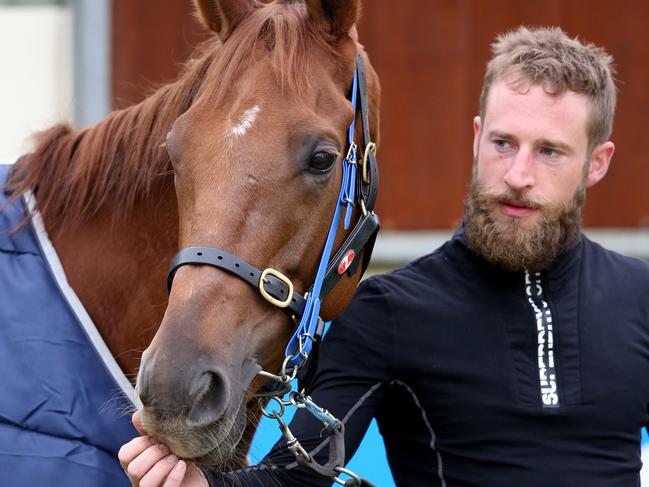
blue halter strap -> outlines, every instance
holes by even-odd
[[[354,202],[356,183],[357,161],[357,147],[354,141],[358,85],[358,69],[354,75],[351,100],[355,115],[348,129],[348,139],[349,149],[342,163],[342,177],[341,186],[337,202],[312,289],[307,296],[304,311],[298,326],[288,343],[285,354],[293,365],[299,366],[306,360],[311,350],[313,339],[318,322],[321,303],[321,294],[322,286],[330,259],[340,221],[341,211],[345,207],[344,230],[349,229]]]

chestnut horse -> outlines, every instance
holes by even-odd
[[[276,268],[289,277],[297,291],[304,293],[313,280],[341,185],[341,162],[347,149],[347,128],[356,116],[349,99],[358,52],[365,61],[370,125],[374,141],[378,134],[379,82],[355,33],[360,0],[278,0],[268,4],[250,0],[196,0],[200,19],[216,35],[196,52],[177,81],[162,88],[140,104],[113,113],[96,126],[78,132],[59,125],[41,134],[35,150],[17,163],[9,186],[14,194],[34,190],[42,218],[68,279],[124,373],[132,379],[140,366],[137,389],[142,405],[142,422],[147,431],[170,446],[181,457],[229,467],[242,464],[255,426],[258,407],[255,395],[264,382],[257,372],[279,370],[284,358],[284,347],[295,327],[292,320],[239,278],[213,267],[186,265],[177,270],[169,298],[165,286],[168,263],[179,248],[198,245],[226,249],[258,268]],[[345,275],[323,302],[320,314],[326,321],[333,318],[349,303],[361,274],[360,266],[353,275]],[[340,245],[345,235],[339,233],[334,248]]]

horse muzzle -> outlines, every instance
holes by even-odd
[[[182,346],[168,352],[150,347],[143,355],[137,383],[137,392],[142,405],[142,424],[147,433],[168,445],[173,453],[182,458],[189,459],[208,465],[220,465],[228,463],[246,427],[246,390],[260,369],[254,360],[248,359],[237,365],[219,363],[207,356],[182,356]]]

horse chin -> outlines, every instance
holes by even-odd
[[[229,429],[222,429],[215,435],[212,433],[207,432],[207,438],[213,440],[205,442],[205,446],[209,449],[206,453],[192,456],[189,460],[206,467],[216,468],[222,471],[230,470],[242,466],[242,457],[245,458],[245,454],[238,446],[245,431],[247,412],[244,404],[242,402],[231,423]]]
[[[150,425],[143,417],[143,425],[150,434],[166,444],[174,454],[180,458],[188,460],[207,467],[215,467],[221,470],[230,470],[240,466],[245,456],[238,447],[245,430],[247,422],[247,409],[243,400],[234,413],[222,419],[201,427],[182,426],[175,421],[173,426],[169,424],[160,424]]]

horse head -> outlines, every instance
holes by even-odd
[[[295,290],[304,293],[314,279],[341,186],[341,163],[347,152],[347,129],[357,116],[350,100],[358,53],[365,59],[370,126],[374,140],[377,136],[379,83],[358,41],[355,26],[360,11],[359,0],[278,1],[265,4],[249,0],[200,0],[195,3],[203,23],[215,33],[214,54],[191,106],[174,122],[165,142],[174,170],[179,217],[179,248],[200,246],[224,250],[259,269],[273,268],[289,278]],[[284,360],[284,348],[295,328],[294,320],[239,277],[214,266],[182,265],[174,273],[167,310],[153,341],[143,356],[136,386],[142,405],[142,424],[149,433],[168,444],[176,455],[210,465],[234,465],[245,455],[246,441],[255,421],[248,421],[248,411],[264,381],[259,370],[278,370]],[[324,300],[319,315],[330,321],[349,303],[362,272],[360,265],[355,272],[346,274]],[[339,233],[333,248],[340,246],[345,235]]]

